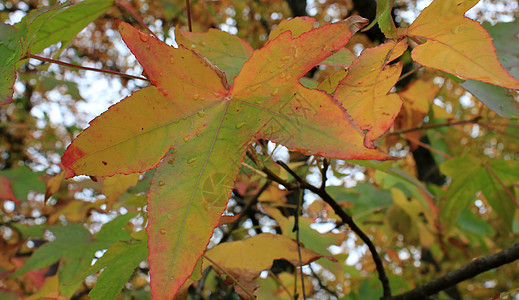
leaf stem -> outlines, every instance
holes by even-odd
[[[144,77],[136,76],[120,72],[110,70],[93,68],[72,64],[65,62],[30,54],[29,57],[35,59],[46,62],[53,63],[71,68],[79,69],[98,72],[129,78],[134,79],[142,80],[150,82],[150,80]]]
[[[342,208],[324,189],[318,188],[310,184],[300,177],[283,162],[281,161],[277,161],[278,164],[294,177],[301,187],[309,190],[318,195],[327,203],[331,206],[334,211],[341,219],[345,223],[351,228],[368,247],[372,255],[379,277],[379,279],[382,284],[384,297],[391,297],[391,290],[389,280],[385,272],[382,261],[374,245],[366,234],[357,226],[352,217],[345,212]]]
[[[116,1],[116,5],[117,5],[124,9],[132,15],[137,21],[140,24],[148,31],[158,40],[160,40],[158,36],[143,22],[142,18],[141,18],[133,11],[129,5],[130,3],[126,1]]]
[[[246,289],[235,277],[220,266],[206,255],[204,253],[203,257],[209,261],[215,268],[219,270],[223,273],[225,274],[239,287],[252,299],[255,299],[255,297],[247,290]]]

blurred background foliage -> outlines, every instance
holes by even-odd
[[[498,116],[463,88],[459,79],[438,71],[422,68],[400,81],[395,88],[404,98],[405,102],[392,130],[379,141],[379,147],[402,159],[392,162],[371,162],[332,160],[327,173],[327,190],[354,218],[371,238],[383,257],[395,293],[402,292],[435,278],[476,258],[505,248],[519,238],[519,219],[517,199],[519,195],[519,122]],[[100,270],[86,271],[111,246],[125,246],[118,241],[132,241],[138,245],[146,222],[146,195],[152,171],[133,177],[94,178],[80,177],[64,180],[58,165],[64,149],[92,118],[120,99],[145,86],[146,82],[53,65],[30,59],[19,68],[14,103],[0,107],[0,299],[52,297],[85,299],[100,277]],[[308,248],[336,257],[338,264],[322,258],[304,269],[308,282],[307,296],[318,299],[377,299],[381,294],[374,264],[366,248],[338,219],[330,208],[314,194],[305,191],[302,224],[302,240]],[[375,1],[361,0],[314,1],[280,0],[196,0],[190,3],[194,31],[202,33],[213,27],[235,34],[257,48],[265,44],[269,33],[281,20],[297,16],[313,16],[319,26],[357,14],[372,19],[375,15]],[[266,178],[244,166],[238,177],[228,209],[229,214],[245,214],[238,223],[217,227],[209,248],[225,241],[239,240],[264,232],[291,235],[294,205],[299,196],[271,184],[264,188]],[[139,27],[133,16],[116,5],[78,34],[69,45],[54,44],[39,55],[81,65],[139,75],[143,70],[123,44],[114,26],[114,18],[120,18]],[[519,266],[517,262],[476,277],[440,294],[437,299],[487,299],[510,291],[509,300],[518,298]],[[169,44],[174,44],[174,27],[187,30],[186,4],[183,0],[135,0],[130,4],[149,27]],[[256,147],[259,155],[270,168],[286,179],[293,179],[272,162],[272,158],[284,160],[294,170],[316,185],[320,184],[322,159],[294,153],[266,141],[258,141]],[[519,24],[515,19],[519,11],[518,1],[485,0],[469,12],[469,16],[491,29],[493,24],[513,21],[503,30],[496,30],[496,35],[509,30],[517,36]],[[288,297],[293,291],[294,271],[292,266],[277,260],[270,271],[262,273],[257,294],[264,299]],[[149,299],[149,272],[145,259],[125,253],[130,265],[136,267],[118,297],[122,299]],[[203,280],[185,290],[194,299],[236,299],[237,295],[216,272],[207,271]],[[5,0],[0,3],[0,21],[14,24],[32,9],[54,5],[55,1],[27,1]],[[397,1],[393,11],[395,22],[401,27],[407,26],[430,1]],[[385,37],[376,27],[372,30],[356,34],[347,47],[357,55],[364,49],[382,43]],[[48,253],[33,270],[15,278],[9,276],[21,268],[33,253],[45,246]],[[305,84],[316,85],[338,69],[321,65],[307,74]],[[415,69],[408,52],[401,58],[405,72]],[[502,50],[514,49],[519,41],[512,39],[502,40]],[[118,276],[105,270],[105,282]],[[518,102],[517,92],[507,91],[507,96]],[[120,222],[123,226],[113,229],[112,222]],[[110,238],[99,240],[104,231]],[[253,162],[246,159],[246,166],[254,166]],[[71,263],[79,268],[71,271]]]

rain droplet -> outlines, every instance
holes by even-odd
[[[280,79],[285,79],[286,75],[285,73],[281,73],[280,75]]]
[[[191,164],[195,162],[198,158],[199,157],[194,156],[190,158],[187,160],[188,165],[189,164]]]
[[[201,44],[204,46],[208,45],[205,43],[207,42],[202,41]]]
[[[272,97],[273,96],[276,96],[278,93],[278,89],[276,88],[270,93]]]
[[[159,181],[158,185],[160,186],[164,186],[165,184],[165,182],[163,181]]]
[[[160,230],[160,234],[165,235],[166,233],[166,229],[165,228],[161,228]]]
[[[194,94],[193,96],[193,100],[195,100],[195,101],[199,99],[199,94]]]
[[[196,48],[196,45],[195,44],[191,44],[191,45],[192,48]]]
[[[250,90],[254,91],[258,90],[260,87],[260,85],[256,85],[250,88],[252,89]]]
[[[285,56],[281,58],[282,61],[286,61],[290,59],[290,56]]]
[[[139,31],[139,36],[142,42],[147,42],[149,40],[150,36],[143,32]]]
[[[197,112],[197,113],[199,117],[204,117],[206,115],[205,111],[201,110]]]
[[[287,64],[282,64],[284,63],[278,65],[279,70],[280,69],[284,68],[286,65]]]
[[[294,48],[295,52],[294,50],[294,59],[297,59],[299,55],[299,48]]]
[[[246,125],[246,123],[244,122],[240,123],[236,123],[235,128],[236,126],[236,130],[237,129],[241,128]]]
[[[186,144],[190,139],[190,136],[188,135],[186,135],[183,139],[183,140]]]
[[[174,63],[174,58],[172,57],[169,58],[170,63],[174,64],[172,63]]]
[[[455,35],[456,34],[462,29],[462,26],[458,26],[454,28],[453,27],[452,31]]]
[[[168,279],[173,280],[174,280],[174,276],[172,276]]]

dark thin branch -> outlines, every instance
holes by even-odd
[[[98,72],[129,78],[142,80],[150,82],[150,80],[146,78],[132,75],[110,70],[93,68],[76,65],[60,61],[31,54],[29,57],[35,59],[46,62],[53,63],[72,68]]]
[[[345,223],[351,228],[368,247],[372,255],[383,289],[383,293],[384,297],[391,297],[391,290],[388,278],[385,272],[382,261],[374,245],[369,238],[356,224],[353,220],[331,196],[323,189],[318,188],[310,184],[300,177],[284,163],[281,160],[276,162],[295,178],[301,187],[310,190],[318,195],[327,203],[331,206],[334,211],[341,219]]]
[[[158,40],[160,40],[158,36],[146,25],[142,19],[133,11],[129,5],[129,3],[125,1],[116,1],[116,4],[131,14],[139,24],[148,31]]]
[[[220,243],[222,243],[228,240],[234,230],[238,227],[242,220],[246,217],[248,213],[252,208],[253,206],[257,204],[259,198],[268,187],[269,186],[271,182],[267,181],[260,189],[247,203],[243,208],[240,214],[236,220],[232,223],[229,226],[228,230],[225,232],[220,241]]]
[[[302,201],[303,199],[302,197],[303,193],[301,189],[302,188],[299,188],[298,192],[298,199],[296,208],[295,213],[294,225],[292,231],[297,233],[296,234],[297,247],[298,251],[299,265],[301,279],[303,298],[304,299],[306,300],[305,286],[304,281],[303,267],[301,249],[300,233],[299,220],[299,216],[301,208]],[[297,268],[296,271],[297,273]]]
[[[339,298],[339,296],[336,292],[332,290],[325,284],[324,284],[319,276],[312,267],[312,264],[309,264],[308,266],[313,276],[317,281],[319,285],[319,287],[327,292],[331,295],[337,298]]]
[[[389,135],[397,135],[410,132],[424,130],[442,127],[449,126],[454,126],[468,124],[473,124],[478,123],[478,121],[482,118],[479,116],[476,117],[468,120],[457,121],[455,122],[449,122],[434,124],[430,124],[424,125],[414,128],[405,129],[393,131],[394,132],[389,133]]]
[[[475,260],[434,280],[424,285],[399,295],[384,298],[384,299],[399,300],[424,299],[439,292],[457,284],[458,283],[472,278],[482,273],[501,266],[515,261],[519,259],[519,243],[515,243],[510,247],[497,253],[486,256]]]
[[[186,0],[186,8],[187,12],[188,24],[189,32],[192,32],[191,14],[190,0]]]
[[[416,67],[404,74],[400,76],[398,80],[396,81],[398,82],[406,78],[411,75],[417,71],[424,66],[420,65]]]

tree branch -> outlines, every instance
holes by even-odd
[[[460,282],[467,280],[487,271],[512,262],[519,259],[519,243],[516,243],[508,248],[499,252],[477,259],[467,264],[460,268],[447,273],[444,275],[424,285],[399,295],[383,298],[384,299],[399,300],[422,299],[426,299],[430,296],[448,288]]]
[[[35,59],[46,62],[53,63],[67,67],[92,71],[104,73],[113,75],[117,75],[123,77],[142,80],[150,82],[150,80],[146,78],[132,75],[110,70],[93,68],[76,65],[60,61],[31,54],[29,57]]]
[[[372,255],[383,289],[383,296],[389,298],[391,295],[391,290],[388,278],[385,272],[382,261],[374,245],[369,238],[356,224],[353,220],[342,208],[324,189],[318,188],[310,184],[300,177],[283,162],[281,160],[276,162],[296,179],[301,187],[310,190],[318,195],[327,203],[331,206],[334,211],[341,219],[345,223],[350,227],[352,231],[356,233],[360,238],[368,247]]]

